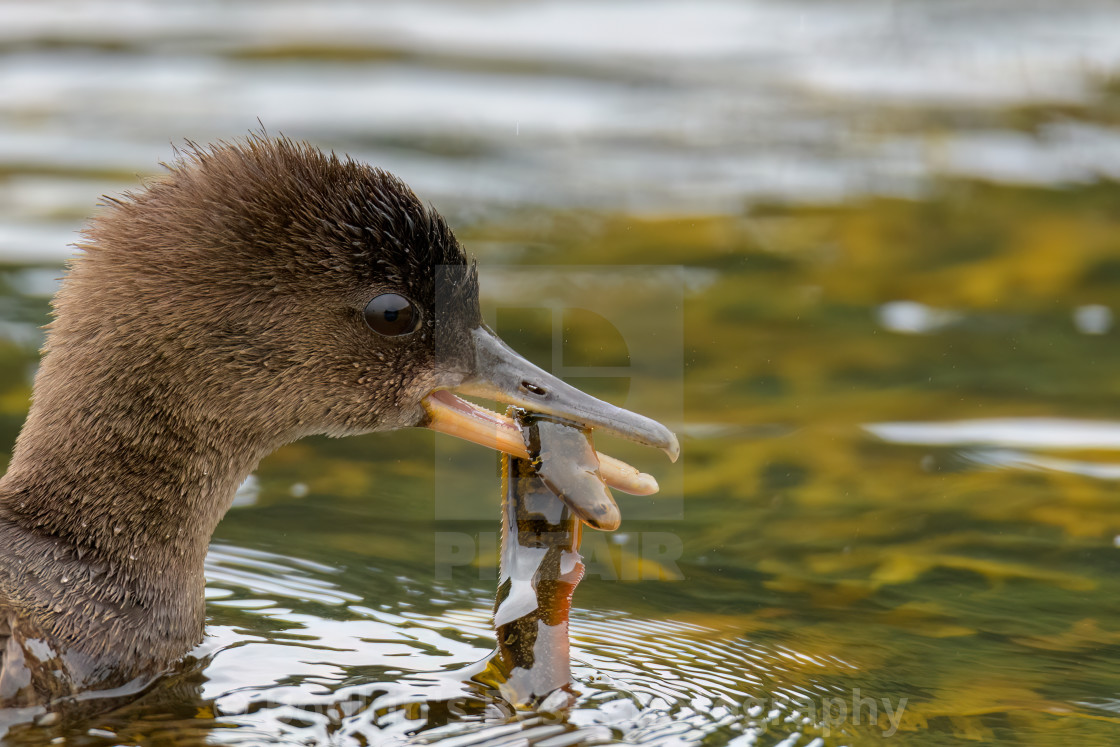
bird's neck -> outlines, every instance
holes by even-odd
[[[189,395],[199,389],[156,366],[140,371],[125,371],[98,360],[69,360],[65,350],[48,353],[36,378],[33,406],[19,438],[8,473],[0,481],[0,537],[13,551],[0,560],[0,576],[9,596],[29,594],[20,604],[34,607],[51,604],[57,614],[48,635],[75,640],[91,633],[91,610],[102,610],[113,623],[100,638],[124,637],[123,646],[162,651],[167,659],[183,654],[201,637],[203,621],[204,560],[209,540],[238,487],[262,457],[286,440],[282,434],[238,423],[235,404],[224,400],[219,386],[202,401]],[[80,373],[62,378],[63,371]]]
[[[0,483],[0,509],[5,517],[27,528],[65,540],[120,564],[200,564],[213,530],[230,505],[234,492],[265,454],[275,448],[270,437],[233,427],[220,412],[176,402],[168,393],[124,399],[102,392],[87,400],[70,390],[62,397],[36,391],[34,405],[19,438],[10,468]]]

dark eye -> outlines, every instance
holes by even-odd
[[[401,295],[390,293],[376,296],[368,303],[363,312],[365,320],[371,329],[380,334],[387,336],[397,336],[411,333],[417,328],[419,320],[419,314],[411,301]]]

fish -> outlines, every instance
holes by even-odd
[[[540,708],[544,704],[564,706],[573,704],[576,694],[572,685],[569,633],[569,619],[573,595],[586,570],[579,551],[584,525],[599,529],[616,529],[621,521],[620,512],[605,482],[589,429],[567,420],[511,407],[510,414],[524,437],[526,457],[502,453],[502,520],[500,573],[493,618],[498,645],[474,680],[490,688],[516,708]]]

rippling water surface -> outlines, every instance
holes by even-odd
[[[883,744],[1114,744],[1120,737],[1120,343],[1120,9],[1107,2],[525,2],[64,2],[0,2],[0,443],[12,444],[25,412],[49,297],[78,229],[100,194],[133,188],[184,140],[233,139],[262,126],[390,168],[445,213],[482,265],[486,316],[513,345],[585,389],[666,421],[683,436],[681,465],[606,439],[599,446],[655,473],[664,489],[655,500],[622,497],[623,529],[584,538],[587,577],[576,592],[572,628],[578,700],[571,712],[515,712],[490,692],[463,684],[464,672],[492,649],[489,612],[497,576],[498,480],[492,455],[417,432],[297,443],[268,458],[242,490],[215,538],[208,566],[209,639],[179,671],[112,712],[78,723],[13,729],[12,744],[507,744]]]

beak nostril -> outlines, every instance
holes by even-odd
[[[548,392],[542,387],[528,381],[522,381],[520,384],[520,388],[526,392],[538,396],[546,396]]]

